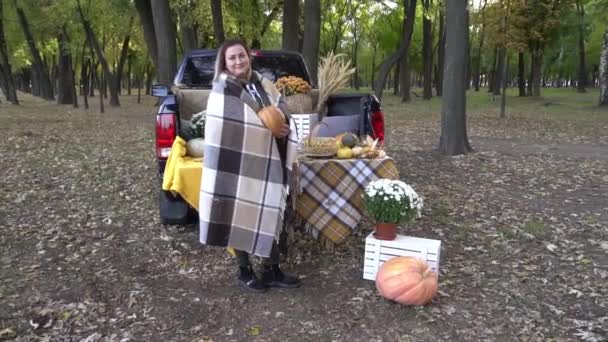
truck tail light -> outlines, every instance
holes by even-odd
[[[168,158],[171,148],[176,136],[177,131],[177,127],[176,116],[174,113],[166,113],[157,115],[156,127],[156,154],[159,159],[164,159]]]
[[[372,138],[374,138],[374,139],[378,138],[380,146],[381,144],[382,146],[384,139],[384,131],[385,133],[384,124],[384,117],[383,112],[379,109],[374,111],[373,111],[371,115],[371,123],[373,130]]]

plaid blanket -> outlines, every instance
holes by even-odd
[[[274,240],[278,240],[283,224],[283,214],[285,207],[291,168],[296,156],[295,122],[289,120],[292,131],[288,139],[275,139],[256,114],[261,107],[236,79],[224,74],[214,84],[208,100],[205,129],[205,158],[199,198],[200,240],[205,245],[228,246],[260,256],[266,257],[270,255],[271,248]],[[271,82],[254,72],[254,76],[261,83],[272,105],[277,105],[286,113],[286,107],[280,100],[280,94]],[[285,163],[282,163],[278,145],[281,140],[287,145]]]
[[[335,159],[323,160],[306,159],[298,161],[299,183],[299,191],[296,202],[296,210],[297,218],[304,223],[306,230],[316,239],[329,245],[341,243],[355,229],[361,218],[364,211],[362,196],[365,186],[370,182],[381,178],[394,179],[399,179],[399,174],[393,159],[387,157],[380,159],[357,159],[339,160]]]

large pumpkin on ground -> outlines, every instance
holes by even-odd
[[[376,277],[376,286],[380,294],[384,297],[402,304],[409,305],[423,305],[431,301],[438,291],[438,277],[423,260],[412,257],[395,257],[385,262],[380,268]]]
[[[285,118],[283,114],[277,107],[273,106],[266,106],[259,111],[258,114],[262,122],[267,128],[271,130],[274,137],[279,136],[282,126],[286,123]]]

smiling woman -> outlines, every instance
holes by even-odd
[[[251,69],[251,56],[244,42],[236,40],[225,41],[218,52],[213,85],[206,107],[204,160],[199,203],[200,242],[208,245],[227,246],[234,249],[239,267],[238,279],[245,288],[261,293],[271,287],[295,288],[300,286],[300,279],[283,273],[279,266],[280,259],[278,242],[283,230],[291,166],[295,160],[297,143],[294,134],[288,138],[290,132],[288,112],[278,90],[272,82]],[[249,254],[263,257],[263,272],[260,280],[254,272]]]

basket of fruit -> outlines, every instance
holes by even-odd
[[[313,158],[330,158],[336,155],[337,149],[338,148],[335,141],[335,138],[331,137],[316,137],[318,130],[320,124],[326,124],[321,122],[317,122],[311,131],[310,135],[302,140],[302,146],[303,154],[308,157]]]

